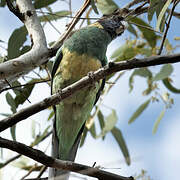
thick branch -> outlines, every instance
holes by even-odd
[[[21,143],[16,142],[5,139],[0,137],[0,147],[9,149],[13,151],[17,152],[30,158],[36,161],[41,163],[46,166],[64,170],[68,170],[74,172],[75,172],[97,178],[100,180],[110,180],[108,179],[117,180],[133,180],[133,177],[124,177],[114,174],[101,170],[100,169],[87,166],[75,163],[68,161],[64,161],[52,158],[53,157],[48,156],[41,151],[39,150],[34,149]]]
[[[58,93],[51,96],[35,104],[23,109],[16,113],[0,121],[0,132],[27,118],[34,114],[35,114],[49,107],[50,106],[58,104],[61,101],[66,98],[70,96],[74,93],[83,88],[90,86],[96,81],[98,81],[111,74],[119,71],[137,68],[152,66],[169,63],[173,63],[180,62],[180,54],[176,54],[174,55],[154,56],[142,59],[137,59],[135,58],[131,60],[123,62],[117,63],[110,63],[106,66],[93,73],[89,73],[89,75],[83,78],[69,86],[65,88]]]
[[[47,61],[48,56],[49,58],[50,51],[48,50],[45,35],[39,20],[37,16],[31,0],[17,0],[16,2],[17,4],[19,13],[23,14],[23,21],[26,27],[32,42],[32,48],[30,51],[23,55],[19,57],[0,64],[0,90],[3,86],[7,85],[5,79],[9,81],[15,80],[16,79],[23,74],[24,74],[30,71],[36,67]]]

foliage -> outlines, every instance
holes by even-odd
[[[168,9],[172,3],[172,0],[165,1],[161,0],[151,0],[149,9],[146,17],[130,17],[128,20],[128,27],[129,35],[126,39],[123,44],[118,44],[116,49],[113,49],[111,53],[111,61],[118,62],[128,60],[137,57],[147,57],[157,55],[159,50],[159,44],[161,43],[162,37],[153,30],[164,32],[166,22],[169,16],[169,12]],[[146,80],[147,88],[141,92],[145,100],[137,103],[137,107],[134,107],[135,111],[131,116],[128,121],[129,124],[134,123],[142,113],[145,113],[145,110],[153,106],[154,103],[160,103],[164,105],[161,111],[154,124],[152,131],[154,135],[158,129],[160,122],[168,109],[173,105],[173,100],[170,96],[174,93],[180,93],[180,89],[173,85],[172,74],[174,71],[172,64],[166,64],[156,71],[152,68],[143,68],[132,70],[129,79],[129,93],[133,93],[135,82],[137,77],[142,78]],[[119,118],[115,109],[110,108],[110,113],[106,116],[101,105],[103,100],[100,101],[86,124],[86,126],[81,139],[80,147],[83,146],[87,136],[89,133],[95,139],[102,138],[104,141],[107,134],[111,134],[114,138],[124,157],[128,166],[131,162],[130,154],[128,148],[128,142],[125,141],[123,134],[117,123]],[[10,108],[12,114],[17,112],[19,107],[27,103],[31,103],[30,99],[33,92],[40,82],[50,80],[50,75],[52,67],[52,61],[49,61],[48,63],[38,68],[34,71],[35,77],[30,78],[24,77],[10,84],[11,90],[5,93],[6,100]],[[29,51],[31,47],[28,37],[28,33],[24,25],[13,30],[9,38],[5,56],[0,54],[0,63],[17,57]],[[68,8],[64,10],[54,11],[54,6],[57,2],[57,0],[50,0],[46,1],[38,0],[34,0],[33,3],[36,9],[43,27],[55,21],[59,23],[74,12],[70,12]],[[100,17],[99,14],[110,14],[120,6],[119,3],[116,3],[112,0],[93,0],[89,9],[86,13],[87,23],[88,24],[92,21],[88,18],[95,16]],[[51,129],[48,123],[46,129],[37,131],[39,125],[38,120],[32,122],[32,126],[31,130],[33,142],[32,141],[31,146],[36,146],[43,141]],[[112,84],[117,82],[122,77],[120,76],[116,79],[117,74],[115,74],[107,79],[113,83],[111,84],[107,84],[103,93],[102,96],[107,96],[111,90]],[[21,158],[18,162],[13,164],[15,166],[28,171],[34,166],[32,161],[30,167],[27,163],[27,158]],[[164,46],[164,53],[171,54],[176,48],[166,39]],[[16,134],[16,126],[12,126],[10,130],[11,136],[14,141],[17,139]],[[47,121],[51,120],[55,117],[52,108],[49,108],[49,116],[47,117]],[[0,0],[0,7],[5,9],[6,5],[5,0]],[[159,87],[162,82],[166,90],[164,94]],[[1,115],[8,117],[7,116],[11,115],[5,112],[1,112]],[[37,166],[34,170],[40,171],[42,167]],[[80,27],[83,26],[86,21],[82,19]],[[0,40],[0,44],[5,44],[4,41]],[[2,162],[0,163],[0,167],[4,167]],[[174,37],[178,40],[179,40],[179,37]],[[149,25],[153,23],[153,27]],[[65,3],[62,0],[61,3]],[[94,13],[91,10],[93,9]]]

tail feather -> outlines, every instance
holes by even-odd
[[[68,180],[69,178],[70,173],[69,171],[54,169],[56,168],[49,168],[49,176],[48,180]],[[70,151],[67,159],[65,160],[70,161],[74,161],[76,156],[77,151],[79,143],[80,143],[81,136],[84,129],[85,124],[84,124],[81,129]],[[56,136],[55,127],[53,130],[52,143],[52,148],[51,155],[53,158],[62,159],[60,158],[61,156],[59,150],[59,148],[58,137]]]

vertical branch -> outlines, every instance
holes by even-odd
[[[162,41],[160,47],[159,52],[158,50],[158,54],[159,56],[162,52],[166,37],[167,37],[168,29],[169,31],[170,24],[173,14],[174,11],[176,6],[179,2],[179,0],[175,0],[173,4],[173,6],[170,12],[170,16],[168,21],[166,25],[166,29],[163,35]]]

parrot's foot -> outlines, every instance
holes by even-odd
[[[59,99],[62,99],[61,93],[62,95],[62,89],[58,89],[57,93],[59,94]]]
[[[95,72],[91,71],[90,72],[89,71],[87,75],[90,79],[92,84],[93,82],[94,84],[94,78],[95,80],[94,73]]]

